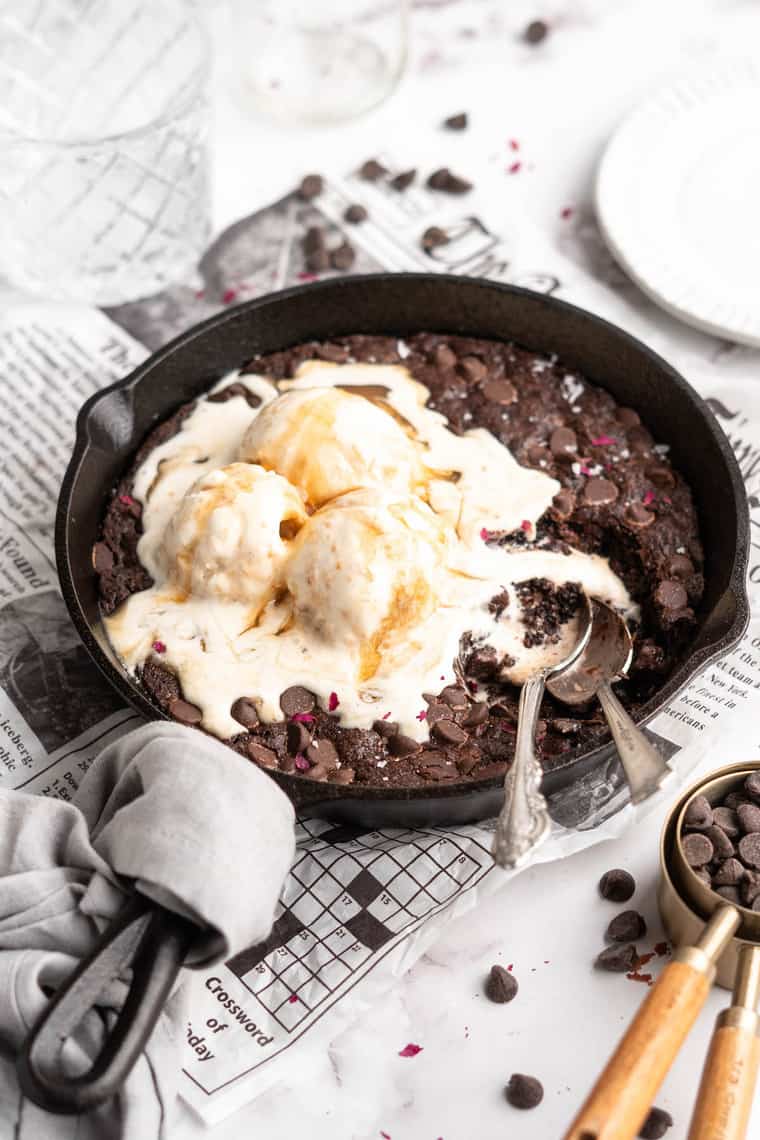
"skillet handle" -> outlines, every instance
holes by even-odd
[[[189,948],[196,927],[189,921],[135,894],[98,941],[90,955],[84,959],[54,996],[31,1030],[17,1058],[18,1081],[23,1094],[44,1110],[60,1114],[79,1114],[99,1106],[119,1091],[149,1038]],[[132,974],[126,1000],[89,1071],[73,1079],[61,1074],[59,1062],[62,1045],[112,982],[123,977],[131,962]]]

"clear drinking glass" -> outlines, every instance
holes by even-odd
[[[0,7],[0,269],[14,285],[54,298],[113,304],[149,295],[193,271],[208,235],[209,204],[208,149],[210,52],[206,36],[192,10],[181,0],[2,0]]]
[[[408,0],[234,0],[232,7],[233,34],[244,101],[280,121],[322,123],[336,122],[362,113],[381,102],[395,88],[406,62],[408,35]]]

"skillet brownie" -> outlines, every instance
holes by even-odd
[[[610,394],[556,360],[505,342],[422,333],[403,339],[359,334],[257,357],[233,375],[217,382],[210,394],[183,406],[151,432],[112,494],[93,555],[106,627],[153,587],[154,578],[138,556],[145,506],[136,490],[142,467],[171,440],[179,439],[201,403],[240,408],[238,418],[260,412],[264,398],[248,378],[266,376],[280,394],[316,360],[323,369],[346,369],[344,391],[357,395],[351,365],[398,366],[429,393],[424,414],[440,413],[441,432],[455,442],[486,428],[526,472],[541,473],[553,494],[537,520],[480,529],[482,548],[489,553],[508,552],[525,575],[493,593],[486,608],[497,626],[505,613],[517,614],[519,646],[541,653],[560,645],[578,606],[581,573],[576,578],[573,557],[594,558],[627,597],[635,650],[629,677],[616,688],[623,703],[632,710],[654,694],[687,646],[703,590],[702,551],[690,489],[633,409],[619,406]],[[310,688],[307,675],[281,687],[274,715],[265,715],[255,686],[221,693],[226,719],[208,727],[202,707],[183,690],[183,669],[172,662],[160,625],[149,650],[131,669],[153,701],[175,720],[216,732],[234,749],[264,767],[323,781],[404,787],[502,776],[513,755],[519,696],[519,656],[468,628],[460,629],[451,671],[439,673],[445,684],[418,684],[414,729],[380,701],[357,721],[338,686],[326,694],[319,662]],[[571,710],[545,695],[537,735],[537,753],[546,771],[604,742],[609,734],[597,704]],[[567,581],[555,573],[530,572],[530,557],[568,558]],[[385,401],[384,375],[358,395],[378,401],[406,431],[405,416]],[[400,551],[404,567],[428,554],[414,545]],[[373,428],[356,421],[360,445],[370,447]],[[199,548],[195,531],[190,546],[174,543],[175,559]],[[265,463],[261,444],[246,462]],[[334,587],[325,604],[329,608],[344,587]]]

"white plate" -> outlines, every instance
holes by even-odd
[[[696,327],[731,340],[760,347],[760,65],[748,59],[726,63],[670,86],[634,110],[616,131],[601,160],[596,181],[596,210],[602,233],[616,259],[646,294],[668,311]]]

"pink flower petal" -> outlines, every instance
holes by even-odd
[[[532,523],[528,520],[523,519],[520,524],[520,527],[523,532],[528,533],[532,530]]]
[[[118,496],[119,502],[125,505],[130,506],[134,504],[135,502],[131,495],[127,494],[122,494]]]
[[[308,770],[310,767],[309,761],[300,753],[296,755],[294,760],[295,766],[299,771],[303,771]]]
[[[426,720],[427,714],[426,710],[422,710],[416,715],[416,719],[421,722]]]
[[[522,166],[522,162],[518,160],[514,162],[506,169],[509,174],[515,174],[521,170]]]
[[[314,722],[316,718],[313,714],[305,712],[297,712],[290,718],[293,722],[304,723],[310,723]]]
[[[483,541],[487,541],[490,537],[490,533],[488,529],[483,526],[480,531],[480,537]]]
[[[597,446],[613,445],[617,443],[617,439],[613,437],[604,434],[591,440],[592,445]]]
[[[340,703],[337,693],[333,691],[329,694],[328,703],[328,711],[332,712],[336,710]]]
[[[649,490],[651,491],[647,491],[642,500],[644,506],[647,506],[654,502],[656,497],[653,491]]]
[[[508,144],[509,148],[513,151],[517,151],[521,148],[518,140],[512,138],[508,140]]]
[[[569,206],[565,206],[560,212],[560,216],[564,221],[572,217],[574,212],[573,208]]]
[[[391,1140],[391,1136],[386,1132],[382,1130],[380,1132],[380,1137],[384,1140]]]
[[[318,275],[313,273],[305,272],[299,272],[297,275],[297,279],[304,282],[309,282],[314,281],[318,279]]]
[[[421,1053],[423,1047],[413,1043],[409,1043],[398,1054],[400,1057],[409,1058],[416,1056],[420,1051]]]
[[[238,291],[233,288],[228,288],[223,294],[222,299],[222,303],[227,304],[231,303],[238,297]]]
[[[389,711],[385,713],[381,719],[384,721],[389,719],[391,715],[391,711]]]
[[[166,652],[166,644],[159,640],[155,640],[152,644],[152,649],[157,653],[162,654]]]
[[[297,995],[292,993],[288,999],[289,1004],[293,1004],[299,1001],[299,999]]]
[[[580,473],[586,476],[591,476],[592,473],[590,468],[585,464],[580,465]]]

